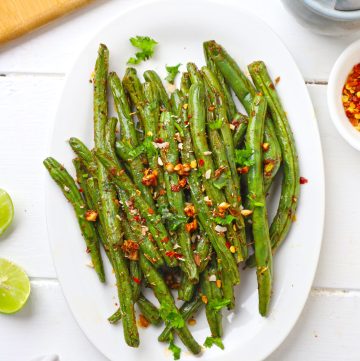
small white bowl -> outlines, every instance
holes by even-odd
[[[331,118],[337,130],[342,136],[351,146],[360,151],[360,132],[353,127],[346,115],[342,102],[342,89],[348,76],[354,65],[360,63],[360,40],[358,40],[345,49],[335,63],[330,73],[327,92],[327,100]]]

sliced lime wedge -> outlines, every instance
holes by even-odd
[[[30,282],[28,277],[22,268],[11,262],[5,259],[0,258],[0,313],[13,313],[21,309],[25,304],[29,296],[30,292]]]
[[[14,209],[12,201],[8,193],[0,188],[0,237],[10,225],[12,222],[14,215]]]

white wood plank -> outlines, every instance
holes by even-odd
[[[360,294],[357,292],[332,292],[317,290],[313,290],[303,312],[297,324],[283,344],[273,354],[267,361],[302,361],[306,360],[311,361],[354,361],[359,360],[360,345],[358,341],[360,336],[360,331],[358,324],[360,321],[360,314],[359,310],[360,302]]]
[[[111,19],[122,10],[139,1],[121,0],[113,1],[99,0],[92,5],[37,31],[2,48],[2,54],[0,58],[0,72],[38,72],[42,73],[49,72],[67,72],[76,54],[82,46],[88,42],[91,37]],[[334,38],[317,35],[299,25],[296,21],[283,7],[280,1],[255,0],[247,2],[243,1],[240,6],[259,16],[272,27],[281,38],[294,56],[306,80],[326,80],[333,63],[344,48],[358,38],[358,32],[348,36]],[[233,0],[229,0],[238,3],[240,2]]]
[[[346,143],[337,132],[331,121],[326,102],[326,86],[313,86],[309,85],[308,89],[312,98],[319,125],[323,149],[325,164],[326,196],[326,214],[323,243],[317,275],[314,285],[318,287],[326,287],[360,289],[360,260],[359,226],[360,210],[358,206],[360,202],[360,194],[358,190],[358,179],[360,179],[360,169],[358,165],[360,158],[360,154]]]
[[[72,317],[63,297],[60,287],[56,281],[39,281],[32,281],[32,293],[29,301],[25,308],[15,315],[0,315],[1,330],[1,359],[7,361],[30,360],[34,357],[49,354],[58,354],[61,361],[76,361],[81,360],[102,361],[106,360],[86,338]],[[301,361],[305,359],[309,361],[355,361],[359,360],[360,346],[358,340],[360,336],[359,324],[360,320],[360,295],[357,291],[348,293],[321,291],[314,290],[311,294],[299,321],[290,335],[275,353],[267,361]],[[119,326],[119,338],[122,331]]]
[[[41,162],[47,154],[47,149],[59,92],[63,82],[60,78],[54,78],[27,76],[11,76],[9,77],[0,77],[0,112],[1,116],[0,131],[0,168],[1,180],[0,187],[8,191],[14,201],[15,213],[14,223],[0,240],[0,252],[1,256],[10,258],[22,265],[31,276],[54,277],[55,274],[48,246],[44,206],[44,198],[43,181],[45,173]]]

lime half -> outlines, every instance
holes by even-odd
[[[30,292],[30,282],[28,277],[22,268],[11,262],[5,259],[0,258],[0,312],[5,313],[13,313],[19,310],[23,307],[27,300],[29,296]]]
[[[12,222],[14,215],[14,209],[12,201],[8,193],[0,188],[0,237],[10,225]]]

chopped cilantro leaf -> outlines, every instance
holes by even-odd
[[[175,328],[180,328],[184,327],[185,323],[183,317],[177,312],[173,311],[171,307],[162,305],[159,310],[161,318],[163,319],[165,323]]]
[[[210,300],[209,303],[209,307],[213,310],[217,312],[221,310],[223,308],[230,304],[231,301],[228,299],[220,299],[218,300]]]
[[[211,129],[213,130],[220,129],[223,123],[223,120],[222,119],[218,119],[216,120],[211,123],[209,123],[210,130]]]
[[[157,151],[155,147],[152,142],[152,140],[150,137],[146,137],[142,144],[135,148],[130,151],[129,154],[130,158],[133,159],[137,158],[140,154],[146,153],[150,156],[158,154],[157,153]]]
[[[173,84],[176,77],[179,72],[179,68],[181,65],[181,63],[178,64],[174,66],[166,66],[167,75],[165,79],[166,80],[171,84]]]
[[[231,215],[227,215],[227,216],[223,218],[221,217],[215,217],[214,220],[217,224],[223,225],[227,225],[231,224],[232,221],[237,219],[235,218],[237,217],[235,217]]]
[[[181,348],[180,348],[176,345],[175,345],[174,341],[174,337],[172,331],[169,335],[169,345],[168,350],[170,350],[171,351],[173,355],[173,359],[175,360],[179,360],[180,358],[181,352]]]
[[[251,157],[253,153],[251,149],[247,148],[239,150],[240,149],[236,149],[235,152],[235,162],[241,166],[243,167],[246,166],[250,166],[254,165],[254,161]]]
[[[130,38],[130,40],[131,44],[135,47],[141,50],[142,51],[136,52],[135,57],[131,57],[128,61],[128,64],[138,64],[143,61],[147,60],[152,56],[154,52],[154,48],[158,43],[153,39],[147,36],[138,36]]]
[[[204,343],[204,346],[208,348],[211,348],[214,344],[223,350],[224,350],[224,346],[222,342],[221,338],[213,337],[207,337]]]

